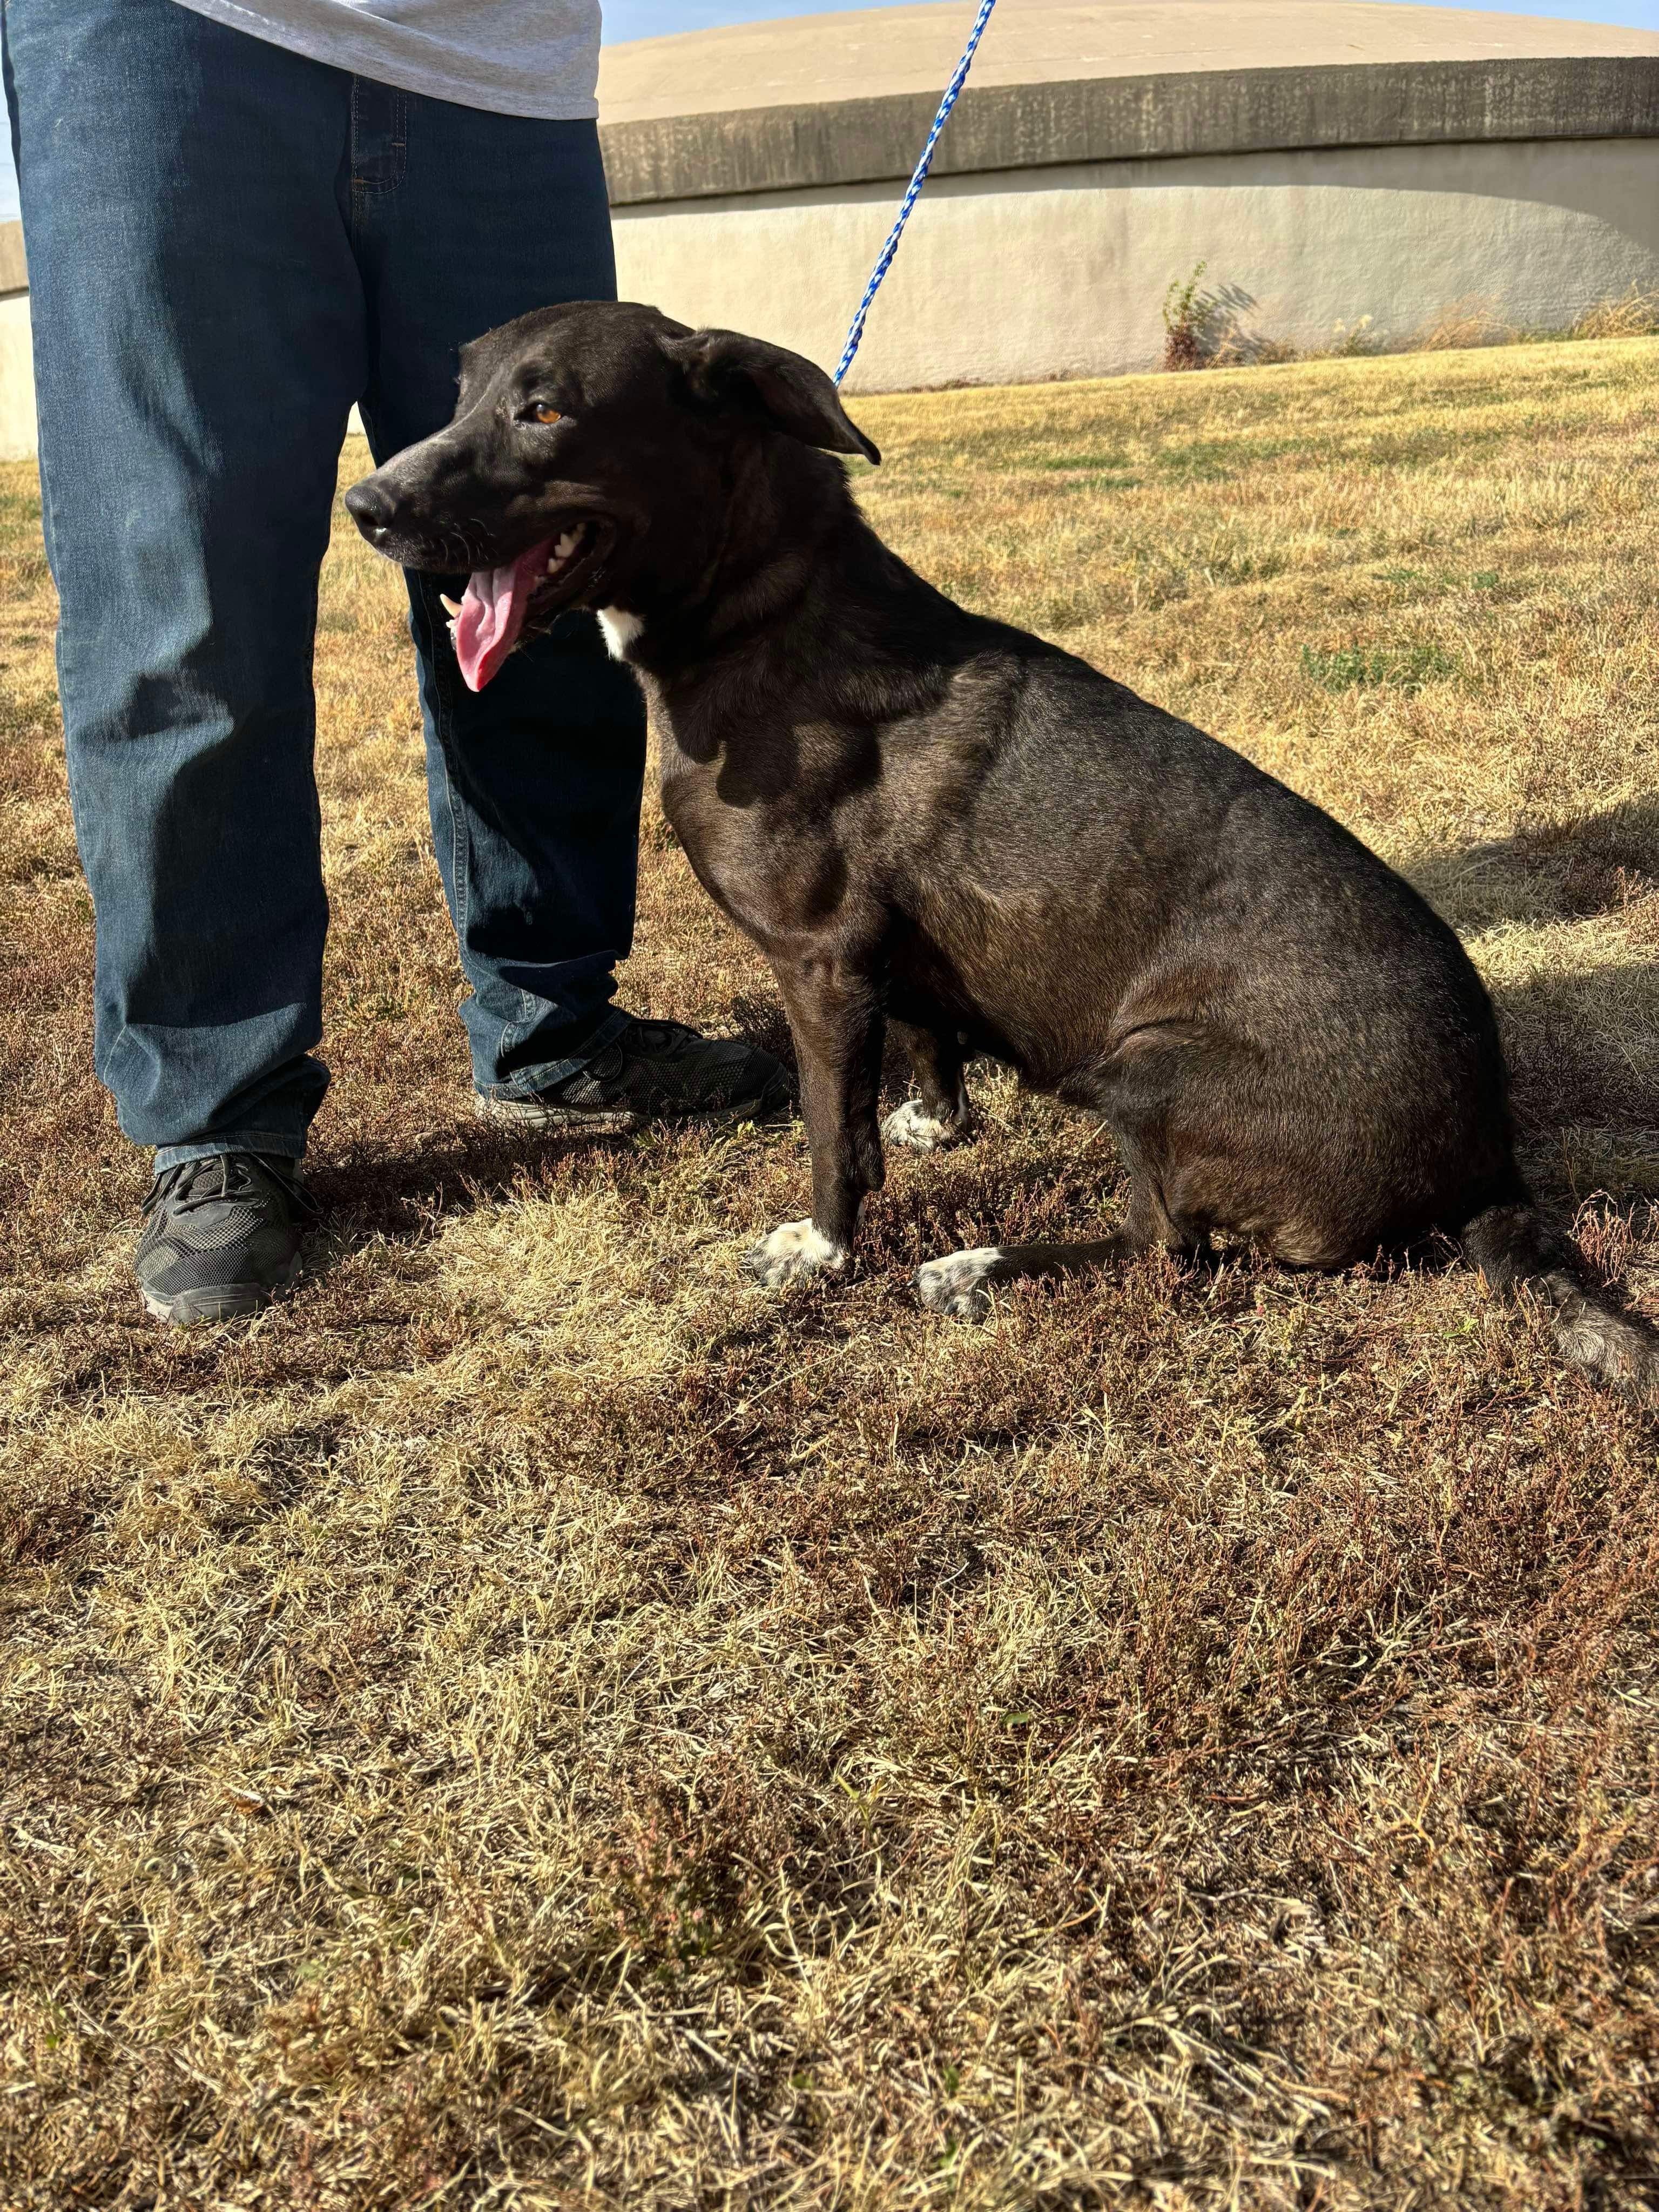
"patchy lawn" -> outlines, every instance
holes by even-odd
[[[745,1243],[803,1205],[799,1127],[583,1146],[481,1133],[471,1117],[456,962],[429,848],[399,580],[343,526],[325,576],[319,657],[334,1084],[312,1164],[330,1218],[300,1291],[252,1328],[165,1334],[142,1317],[126,1266],[147,1165],[122,1141],[88,1065],[91,921],[64,799],[33,472],[0,470],[0,946],[3,947],[5,1750],[0,2199],[15,2208],[1038,2206],[1638,2207],[1659,2191],[1657,1429],[1557,1367],[1537,1327],[1456,1272],[1298,1279],[1252,1265],[1024,1287],[982,1333],[921,1316],[907,1283],[919,1259],[964,1243],[1093,1231],[1118,1190],[1104,1133],[982,1070],[983,1136],[939,1161],[897,1156],[855,1279],[777,1300],[738,1277]],[[858,483],[880,526],[948,591],[1045,632],[1221,735],[1325,805],[1410,873],[1463,933],[1506,1021],[1530,1168],[1605,1264],[1659,1304],[1659,346],[1640,339],[860,402],[888,464]],[[765,967],[715,916],[648,801],[639,942],[623,991],[637,1010],[785,1036]]]

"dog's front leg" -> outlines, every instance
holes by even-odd
[[[918,1095],[904,1102],[881,1125],[885,1142],[929,1152],[961,1140],[971,1133],[972,1116],[965,1085],[963,1048],[957,1032],[912,1026],[895,1021],[891,1025],[907,1049]]]
[[[882,1186],[884,1170],[877,1112],[884,1024],[877,980],[866,969],[831,955],[775,965],[797,1048],[802,1103],[812,1170],[812,1211],[809,1218],[783,1224],[745,1255],[745,1271],[770,1288],[802,1276],[846,1268],[866,1194]]]

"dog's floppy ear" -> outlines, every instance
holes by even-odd
[[[733,331],[706,328],[661,341],[668,358],[680,369],[693,393],[703,402],[744,413],[809,445],[845,453],[860,453],[873,464],[879,464],[879,450],[849,421],[834,381],[812,362],[784,348]]]

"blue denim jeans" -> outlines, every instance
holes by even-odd
[[[324,1091],[320,977],[327,909],[320,871],[312,665],[318,585],[348,410],[358,401],[377,459],[436,429],[452,412],[459,344],[525,310],[565,299],[615,296],[608,206],[595,126],[493,115],[375,85],[210,21],[167,0],[3,0],[4,66],[29,258],[46,548],[61,600],[58,666],[76,834],[97,915],[95,1061],[129,1137],[157,1151],[158,1165],[239,1147],[298,1158]],[[463,1007],[477,1088],[518,1095],[570,1072],[607,1029],[615,963],[631,943],[645,729],[637,689],[582,614],[515,657],[478,698],[460,684],[433,579],[410,576],[434,847],[471,994]]]

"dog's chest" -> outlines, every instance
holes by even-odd
[[[824,927],[834,927],[845,902],[848,873],[831,822],[805,817],[786,799],[768,799],[732,772],[728,763],[690,763],[665,741],[661,794],[664,811],[702,884],[735,924],[769,953]]]

